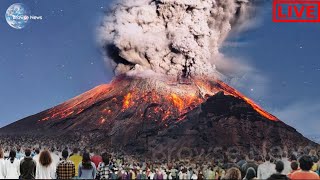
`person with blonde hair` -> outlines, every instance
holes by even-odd
[[[233,167],[229,169],[228,169],[224,177],[223,178],[223,179],[230,180],[239,180],[243,179],[241,177],[241,172],[238,168],[234,167]]]
[[[4,172],[5,174],[5,166],[4,153],[2,148],[0,148],[0,179],[4,179],[5,177]]]
[[[41,152],[39,158],[39,163],[37,164],[36,171],[36,179],[53,179],[57,178],[55,176],[56,169],[55,164],[54,164],[49,151],[47,150],[45,150]]]

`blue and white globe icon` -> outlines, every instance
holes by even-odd
[[[30,11],[27,6],[21,3],[14,3],[16,4],[12,4],[7,10],[5,15],[7,23],[12,27],[16,29],[20,29],[24,28],[27,24],[29,20]]]

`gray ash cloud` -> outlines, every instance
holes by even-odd
[[[177,76],[187,77],[200,76],[214,76],[218,78],[224,76],[216,69],[215,59],[222,58],[219,49],[231,30],[240,26],[250,19],[250,15],[253,8],[252,0],[120,0],[115,2],[103,20],[101,27],[99,27],[99,41],[104,50],[106,61],[110,62],[116,75],[125,73],[133,75],[139,74],[150,71],[159,74],[176,77]]]

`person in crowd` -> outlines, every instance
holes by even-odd
[[[291,179],[291,175],[295,172],[298,171],[299,165],[297,161],[293,161],[292,163],[291,161],[291,167],[292,171],[288,174],[288,178]]]
[[[205,173],[205,179],[215,179],[215,172],[213,168],[214,167],[209,166]]]
[[[34,154],[33,159],[38,165],[39,162],[40,150],[41,149],[37,148],[35,150],[35,156]]]
[[[59,164],[60,158],[57,154],[55,147],[51,147],[50,152],[51,157],[54,164],[56,166]]]
[[[319,156],[318,158],[316,150],[312,149],[313,150],[310,150],[309,154],[313,162],[313,165],[311,170],[315,172],[317,172],[319,168],[318,166]]]
[[[276,168],[275,164],[271,163],[270,160],[271,159],[269,155],[267,154],[265,157],[265,162],[259,165],[257,169],[257,178],[260,179],[266,179],[270,177],[274,172],[275,174],[275,166]]]
[[[107,154],[106,152],[102,154],[102,162],[100,162],[97,169],[98,175],[100,179],[109,179],[110,170],[109,167],[109,161],[110,163],[108,152]]]
[[[17,150],[16,154],[16,158],[19,160],[23,159],[24,155],[25,156],[21,149],[21,147],[18,147]]]
[[[39,162],[36,167],[36,179],[53,179],[57,178],[55,176],[56,168],[49,151],[48,150],[44,150],[40,153],[39,158]]]
[[[276,173],[272,174],[268,179],[269,180],[288,180],[288,177],[286,175],[282,174],[283,170],[284,170],[284,166],[285,166],[283,162],[281,161],[277,161],[277,162],[275,167]]]
[[[179,174],[179,179],[188,179],[187,176],[187,169],[186,168],[182,168],[182,169]]]
[[[246,159],[244,155],[242,154],[241,153],[238,157],[238,161],[237,164],[239,168],[240,166],[240,168],[246,163]]]
[[[256,157],[251,153],[249,153],[247,161],[245,164],[243,164],[241,168],[242,174],[246,174],[248,169],[248,168],[252,167],[255,171],[256,174],[258,167],[258,166],[255,161],[254,158]]]
[[[291,163],[288,158],[288,156],[287,158],[288,154],[285,150],[282,154],[281,161],[282,161],[284,165],[284,169],[282,173],[286,175],[288,175],[291,171],[292,170],[291,167]]]
[[[98,154],[96,149],[92,149],[92,154],[94,155],[91,156],[91,160],[95,165],[97,168],[99,164],[103,161],[101,156]]]
[[[229,169],[228,169],[223,179],[228,180],[241,180],[241,172],[238,168],[234,167],[233,167]]]
[[[190,177],[191,180],[197,180],[198,178],[198,177],[197,173],[193,170],[193,171]]]
[[[198,173],[198,180],[204,180],[205,179],[205,175],[204,177],[202,170],[199,170]],[[172,179],[174,179],[173,177]]]
[[[311,169],[313,165],[313,161],[311,157],[312,156],[304,155],[299,159],[299,165],[301,170],[295,172],[291,175],[291,179],[294,180],[314,179],[319,179],[319,175],[311,170]]]
[[[32,159],[31,154],[31,150],[29,149],[25,149],[25,155],[24,159],[21,160],[20,165],[20,170],[21,178],[24,179],[35,179],[36,167],[36,162]]]
[[[256,172],[254,168],[253,167],[249,167],[246,172],[246,174],[244,178],[242,179],[245,180],[251,180],[256,179]]]
[[[5,165],[4,152],[2,148],[0,148],[0,179],[4,179],[5,177]]]
[[[78,148],[74,148],[72,154],[69,158],[69,160],[70,160],[74,163],[75,167],[75,177],[78,177],[78,169],[80,162],[81,164],[82,158],[82,157],[79,153],[79,152]]]
[[[71,178],[75,177],[75,167],[74,163],[70,160],[68,160],[69,153],[67,149],[66,149],[62,151],[62,159],[58,164],[56,172],[57,178],[58,179],[73,179]]]
[[[78,175],[80,179],[95,179],[96,177],[96,169],[95,164],[91,161],[90,156],[90,154],[86,152],[84,152],[82,157],[82,161],[79,165],[78,170]]]
[[[20,173],[20,162],[17,158],[16,160],[16,152],[15,150],[11,150],[9,154],[9,160],[8,158],[5,162],[5,170],[4,174],[6,179],[19,179]]]
[[[297,156],[293,153],[292,153],[289,159],[290,162],[297,162]]]
[[[5,159],[9,158],[9,154],[10,152],[8,147],[6,147],[4,151],[4,157]]]

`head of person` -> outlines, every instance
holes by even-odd
[[[51,151],[50,149],[51,152],[55,152],[55,147],[51,147]]]
[[[254,161],[255,157],[253,153],[249,153],[248,158],[249,161]]]
[[[306,171],[310,171],[313,165],[313,161],[311,157],[312,156],[304,155],[301,157],[300,156],[299,162],[301,170]]]
[[[290,159],[290,161],[297,161],[297,156],[295,154],[291,154]]]
[[[281,161],[277,161],[276,163],[276,167],[275,165],[276,172],[281,173],[284,169],[284,163]]]
[[[293,162],[292,162],[290,166],[291,166],[291,169],[295,171],[298,170],[299,164],[295,161]]]
[[[84,169],[92,169],[92,165],[90,157],[90,154],[88,152],[84,152],[83,154],[82,165]]]
[[[245,160],[245,156],[242,154],[238,154],[237,159],[237,161]]]
[[[310,156],[317,156],[317,153],[315,149],[311,149],[309,153]]]
[[[225,179],[232,180],[240,180],[241,178],[241,172],[238,168],[232,167],[233,168],[228,169],[225,176]]]
[[[102,154],[102,160],[106,166],[107,165],[108,165],[110,160],[109,159],[109,154],[105,152],[105,153]]]
[[[282,158],[287,158],[288,154],[285,150],[282,154]]]
[[[52,159],[49,151],[47,150],[45,150],[41,152],[39,158],[39,163],[43,166],[47,167],[48,166],[52,163]]]
[[[36,154],[40,154],[40,149],[38,148],[36,148],[35,151]]]
[[[256,172],[254,168],[250,167],[249,169],[248,167],[245,177],[245,179],[250,180],[256,177]]]
[[[25,155],[26,157],[30,157],[31,155],[31,151],[28,147],[26,150],[25,148]]]
[[[20,152],[21,150],[21,148],[19,147],[17,147],[17,152]]]
[[[10,149],[9,157],[11,161],[12,162],[13,162],[16,156],[16,151],[12,149],[11,151]]]
[[[258,164],[262,163],[263,159],[261,155],[259,155],[254,158],[256,162],[260,163]]]
[[[62,155],[63,159],[67,159],[69,155],[69,154],[68,150],[64,149],[62,152]]]
[[[265,161],[271,161],[271,158],[269,154],[268,153],[265,157]]]
[[[73,150],[73,154],[77,154],[79,152],[78,148],[74,148]]]

